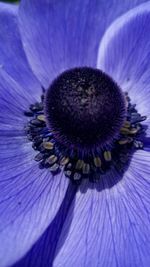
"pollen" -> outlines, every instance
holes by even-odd
[[[45,116],[43,115],[38,115],[37,118],[39,120],[45,122]]]
[[[94,163],[96,167],[101,167],[102,162],[100,158],[101,157],[95,157],[94,159]]]
[[[49,150],[53,149],[54,145],[52,142],[43,142],[43,146],[44,148]]]
[[[53,164],[57,162],[57,156],[53,155],[51,155],[51,156],[47,158],[46,162],[47,162],[52,165]]]
[[[69,163],[69,158],[67,157],[63,157],[60,161],[60,165],[64,166]]]
[[[111,152],[109,151],[105,151],[104,154],[104,159],[107,161],[111,161]]]

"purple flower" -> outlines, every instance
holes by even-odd
[[[149,106],[150,92],[150,65],[149,61],[150,53],[150,2],[139,0],[112,1],[96,0],[69,0],[22,0],[19,7],[0,3],[0,10],[0,145],[0,267],[12,266],[17,267],[110,267],[150,267],[150,194],[149,190],[150,180],[150,139],[149,120],[150,110]]]

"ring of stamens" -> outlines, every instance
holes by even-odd
[[[108,146],[100,150],[96,150],[86,157],[82,157],[82,154],[78,154],[76,150],[69,149],[64,146],[56,141],[53,134],[46,125],[44,111],[43,112],[44,104],[44,98],[45,92],[43,89],[43,93],[41,97],[41,101],[31,105],[28,110],[24,112],[24,115],[28,117],[29,120],[25,128],[26,133],[28,140],[32,142],[32,146],[35,151],[37,151],[37,156],[36,154],[35,159],[39,164],[39,168],[48,168],[50,172],[54,175],[63,170],[66,177],[78,185],[84,178],[87,179],[88,177],[91,182],[94,182],[100,179],[101,175],[107,173],[113,165],[118,171],[122,172],[125,166],[129,159],[129,152],[134,150],[143,148],[143,144],[140,140],[140,136],[145,130],[141,123],[143,121],[146,119],[146,116],[141,116],[136,109],[136,105],[132,104],[127,92],[125,95],[127,106],[127,114],[125,122],[123,126],[120,130],[120,133],[117,140],[114,140],[113,146]]]

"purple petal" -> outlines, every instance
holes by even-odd
[[[118,19],[109,27],[104,36],[101,42],[99,50],[98,63],[98,67],[105,71],[115,79],[124,91],[128,91],[133,103],[137,104],[137,109],[142,115],[146,115],[148,118],[146,123],[149,127],[150,123],[150,109],[149,105],[150,93],[150,63],[149,59],[150,55],[150,29],[149,25],[150,21],[150,2],[147,2],[130,11]],[[148,128],[147,135],[150,136],[150,131]]]
[[[60,1],[46,0],[22,0],[20,8],[20,25],[24,47],[29,61],[35,74],[40,80],[45,87],[48,87],[52,79],[56,77],[63,70],[77,66],[96,66],[96,61],[100,39],[106,28],[116,17],[139,3],[143,2],[143,0],[128,0],[120,2],[120,0],[114,1],[80,0],[68,1],[64,0]]]
[[[30,68],[25,55],[22,45],[19,32],[18,27],[17,17],[18,9],[17,5],[13,5],[0,3],[0,69],[4,70],[21,86],[23,90],[27,91],[31,94],[37,98],[39,98],[41,90],[41,87],[39,83],[33,74]]]
[[[56,246],[64,223],[65,222],[68,211],[71,204],[73,202],[76,191],[76,187],[71,184],[68,187],[65,197],[55,218],[51,224],[29,252],[25,257],[12,267],[47,267],[52,266],[54,258]]]
[[[1,109],[0,118],[0,122],[1,126],[0,130],[4,137],[12,134],[12,131],[14,131],[13,134],[19,136],[23,130],[24,127],[27,122],[27,117],[24,116],[24,111],[29,109],[29,105],[35,103],[35,98],[29,92],[24,90],[2,69],[0,69],[0,105]]]
[[[109,186],[111,180],[115,181],[118,175],[115,171],[103,177],[100,183],[92,186],[92,189],[88,187],[88,184],[82,185],[80,189],[76,194],[75,205],[72,204],[65,222],[56,251],[54,267],[62,266],[69,267],[74,267],[78,266],[82,267],[87,266],[98,267],[96,266],[110,267],[127,267],[132,266],[136,267],[141,266],[146,267],[150,265],[150,257],[149,253],[150,249],[150,198],[149,189],[150,183],[149,179],[150,167],[150,156],[148,152],[142,151],[137,151],[133,157],[130,166],[120,181],[113,186]],[[74,214],[72,219],[72,213]]]
[[[54,176],[47,170],[39,169],[37,162],[34,159],[36,152],[32,149],[32,145],[27,139],[25,135],[24,128],[26,121],[22,111],[29,105],[31,98],[27,92],[25,93],[12,78],[2,70],[0,72],[0,105],[1,109],[0,120],[0,266],[2,267],[10,265],[20,259],[32,246],[42,234],[54,218],[64,198],[68,185],[68,181],[61,172],[59,175]]]

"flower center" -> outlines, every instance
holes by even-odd
[[[132,103],[127,93],[122,93],[120,89],[117,85],[110,77],[99,70],[85,67],[83,68],[76,68],[62,73],[51,85],[47,91],[43,90],[41,97],[41,102],[33,103],[24,113],[29,119],[25,128],[27,137],[32,143],[32,148],[38,152],[35,157],[35,161],[39,162],[39,168],[48,168],[54,175],[62,170],[66,176],[74,183],[79,184],[84,179],[88,179],[92,182],[99,181],[102,175],[108,172],[111,168],[115,168],[119,172],[124,172],[131,155],[137,149],[143,149],[143,144],[140,140],[140,136],[143,136],[145,130],[141,122],[145,120],[147,116],[141,116],[136,109],[136,105]]]
[[[86,67],[81,68],[77,68],[66,71],[59,76],[51,85],[47,91],[45,99],[45,114],[48,126],[51,130],[56,140],[64,145],[73,147],[82,150],[84,149],[89,150],[95,147],[104,147],[104,145],[112,143],[113,139],[117,137],[125,119],[126,114],[125,103],[125,98],[119,87],[117,85],[108,75],[99,70]]]

